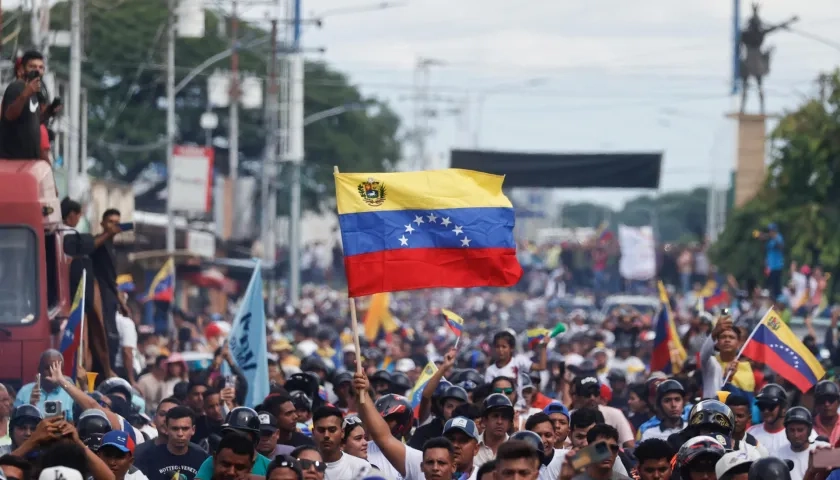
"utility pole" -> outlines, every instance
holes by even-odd
[[[416,170],[424,170],[429,168],[430,160],[427,153],[426,146],[426,140],[430,133],[429,120],[435,113],[431,106],[430,89],[430,67],[435,66],[442,65],[441,61],[425,58],[419,58],[416,65],[414,82],[415,90],[414,113],[414,129],[416,154],[417,156],[412,167]]]
[[[69,113],[67,134],[69,142],[66,168],[67,174],[68,196],[72,198],[77,196],[76,188],[83,163],[80,153],[81,148],[82,114],[81,103],[82,99],[81,90],[81,71],[82,55],[81,20],[82,0],[71,0],[70,37],[69,94],[68,103]]]
[[[288,71],[289,84],[288,147],[287,152],[292,171],[289,232],[290,236],[290,247],[289,264],[290,268],[289,289],[289,301],[294,307],[299,303],[300,287],[300,228],[301,194],[301,165],[304,160],[304,151],[303,147],[304,137],[304,61],[301,45],[301,25],[302,19],[301,0],[291,0],[293,7],[294,21],[293,25],[294,31]]]
[[[231,46],[232,50],[231,61],[231,84],[229,114],[229,162],[230,172],[229,177],[233,182],[232,189],[233,193],[234,205],[236,205],[236,182],[238,178],[239,157],[239,98],[240,94],[239,87],[239,63],[238,40],[239,21],[238,16],[238,0],[233,0],[232,4],[231,33]]]
[[[171,254],[175,252],[176,243],[175,238],[176,234],[174,214],[171,201],[172,195],[172,180],[174,144],[176,132],[175,99],[175,57],[177,0],[168,0],[167,56],[166,73],[166,95],[167,99],[166,106],[166,148],[167,170],[167,196],[166,209],[167,219],[166,242],[167,252]]]
[[[264,265],[271,265],[274,272],[276,247],[274,237],[274,227],[276,215],[276,193],[274,195],[277,164],[279,117],[278,92],[279,88],[278,81],[278,19],[272,19],[271,36],[272,46],[269,67],[269,80],[266,107],[268,131],[266,137],[266,144],[263,161],[263,169],[261,181],[262,225],[262,239],[264,254]],[[269,294],[268,303],[269,315],[273,318],[276,305],[276,283],[272,274],[269,281]]]

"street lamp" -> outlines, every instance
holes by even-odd
[[[298,304],[300,296],[300,268],[301,240],[300,229],[301,207],[301,162],[291,162],[290,166],[292,170],[289,233],[289,266],[290,270],[289,277],[289,291],[288,295],[290,304],[294,306]],[[303,125],[305,127],[317,122],[353,111],[365,110],[369,106],[365,103],[349,103],[321,111],[310,115],[304,118]]]
[[[473,144],[474,148],[478,149],[483,114],[484,104],[488,96],[518,90],[535,87],[546,83],[548,79],[543,77],[529,79],[523,82],[506,83],[495,86],[478,93],[476,100],[476,110],[477,114],[475,122],[475,128],[473,138]]]

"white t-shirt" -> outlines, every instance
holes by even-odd
[[[803,480],[808,467],[809,458],[810,452],[814,451],[817,447],[828,446],[830,445],[826,442],[818,441],[811,444],[808,448],[801,452],[794,452],[789,443],[778,450],[776,456],[784,460],[790,460],[793,462],[794,466],[790,472],[791,476],[791,480]]]
[[[759,444],[765,448],[771,457],[778,457],[783,447],[790,445],[785,432],[784,428],[777,432],[773,433],[767,431],[763,423],[749,428],[747,432],[755,437]],[[808,440],[813,444],[816,440],[817,434],[812,430]]]
[[[528,357],[523,354],[518,354],[513,357],[508,364],[503,367],[499,367],[494,363],[487,368],[485,375],[485,381],[490,382],[495,378],[501,376],[507,377],[511,379],[515,382],[519,382],[519,375],[522,373],[528,373],[532,365],[532,361]]]
[[[129,347],[133,349],[133,366],[135,373],[142,370],[142,366],[138,365],[137,354],[137,350],[138,336],[135,323],[130,319],[117,311],[116,318],[116,325],[120,340],[120,348]],[[116,356],[115,363],[115,367],[119,368],[123,367],[122,350]]]
[[[564,449],[554,449],[554,456],[548,465],[540,465],[538,480],[555,480],[559,478],[562,467],[565,460],[565,456],[568,450]]]
[[[324,477],[325,480],[340,480],[360,478],[367,474],[371,468],[370,464],[366,461],[360,458],[347,454],[343,454],[338,461],[326,463],[327,467]]]
[[[683,430],[683,427],[668,428],[663,430],[659,424],[657,426],[646,429],[642,435],[640,441],[644,441],[653,438],[655,438],[667,441],[671,434],[677,433]]]
[[[368,461],[377,467],[384,473],[395,480],[425,480],[425,476],[421,469],[423,458],[422,451],[406,446],[404,471],[407,472],[405,476],[400,475],[396,468],[388,461],[384,454],[374,442],[369,442],[368,447]]]
[[[149,480],[147,476],[140,471],[139,469],[135,469],[134,473],[130,471],[125,474],[124,479],[125,480]]]

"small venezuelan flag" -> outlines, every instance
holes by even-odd
[[[527,343],[529,349],[533,349],[537,347],[551,332],[547,329],[543,328],[534,328],[526,331]]]
[[[820,363],[812,353],[792,331],[772,308],[764,316],[747,341],[743,349],[743,355],[753,360],[764,364],[800,389],[804,394],[824,377],[825,371]]]
[[[165,263],[156,275],[151,283],[146,295],[142,299],[143,302],[150,301],[173,302],[175,278],[175,267],[174,260],[171,258],[165,262]]]
[[[503,177],[469,170],[449,169],[448,170],[390,173],[335,173],[336,195],[349,297],[357,297],[382,292],[430,288],[463,288],[483,286],[513,287],[523,273],[516,256],[516,246],[513,234],[514,210],[510,201],[502,192]]]
[[[441,314],[443,315],[447,325],[457,337],[461,336],[463,332],[464,321],[462,317],[451,311],[446,309],[441,309]]]

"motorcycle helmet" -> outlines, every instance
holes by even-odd
[[[756,403],[760,405],[769,405],[785,407],[787,403],[787,392],[779,385],[774,383],[770,383],[761,388],[759,392],[756,396]]]
[[[102,382],[96,390],[105,395],[118,394],[122,396],[126,401],[131,402],[133,395],[133,388],[125,379],[118,377],[112,377]]]
[[[828,399],[835,400],[840,399],[840,388],[834,381],[828,380],[823,380],[816,384],[814,394],[815,399]]]
[[[809,428],[813,427],[813,418],[811,412],[803,406],[796,406],[787,411],[784,418],[784,426],[787,427],[791,423],[805,423]]]
[[[302,391],[294,391],[290,393],[290,397],[294,406],[296,410],[300,410],[308,412],[313,412],[313,402],[311,398]]]
[[[343,371],[336,374],[333,380],[333,386],[336,388],[344,384],[352,384],[353,378],[353,374],[347,371]]]
[[[403,395],[412,388],[412,384],[409,378],[405,373],[399,372],[394,372],[391,377],[391,392],[399,395]]]
[[[689,480],[689,471],[697,468],[697,465],[691,465],[697,461],[704,458],[709,460],[711,464],[711,471],[714,472],[716,462],[725,454],[725,449],[723,445],[713,438],[708,436],[699,436],[689,440],[682,445],[678,451],[676,465],[679,469],[682,480]]]
[[[750,468],[748,475],[748,480],[764,480],[768,479],[779,480],[791,480],[790,467],[784,460],[774,457],[767,457],[755,461]]]
[[[301,371],[306,372],[314,372],[312,373],[322,372],[327,373],[328,369],[327,365],[321,357],[315,354],[309,356],[304,358],[301,362],[300,367]]]
[[[734,414],[728,406],[717,400],[707,399],[699,402],[691,408],[688,418],[688,426],[686,429],[687,433],[692,433],[697,436],[700,432],[710,432],[727,436],[731,436],[735,423]]]
[[[509,440],[517,440],[524,441],[532,445],[536,449],[539,454],[541,462],[544,461],[545,455],[544,446],[541,437],[537,433],[530,431],[526,430],[522,430],[517,432],[510,436]]]
[[[448,399],[454,399],[465,403],[469,402],[468,394],[462,387],[456,386],[449,386],[440,397],[440,402],[443,403]]]
[[[256,442],[259,440],[259,435],[260,421],[256,411],[247,407],[238,407],[231,410],[228,414],[225,422],[222,426],[222,430],[231,429],[252,435]]]
[[[112,431],[111,423],[105,413],[100,410],[94,409],[87,409],[79,417],[77,423],[77,429],[79,437],[87,447],[94,451],[100,446],[102,437],[107,433]]]
[[[396,438],[401,439],[407,435],[411,428],[414,417],[413,410],[409,401],[403,396],[392,394],[387,394],[378,399],[375,403],[375,408],[386,421],[392,419],[396,421],[396,425],[392,429],[392,433]]]
[[[14,408],[9,421],[9,429],[10,433],[16,426],[29,422],[28,423],[36,425],[43,419],[43,415],[37,407],[28,404],[24,404]]]
[[[656,407],[660,406],[661,403],[664,396],[670,393],[678,393],[682,396],[685,396],[685,390],[683,386],[677,380],[669,379],[658,384],[656,388]]]
[[[371,384],[378,383],[376,382],[388,383],[388,384],[392,383],[392,375],[386,370],[378,370],[370,376],[369,380]]]
[[[482,407],[482,417],[487,417],[492,412],[499,411],[511,419],[514,419],[514,408],[509,398],[503,394],[499,393],[495,393],[488,396],[484,401]]]

